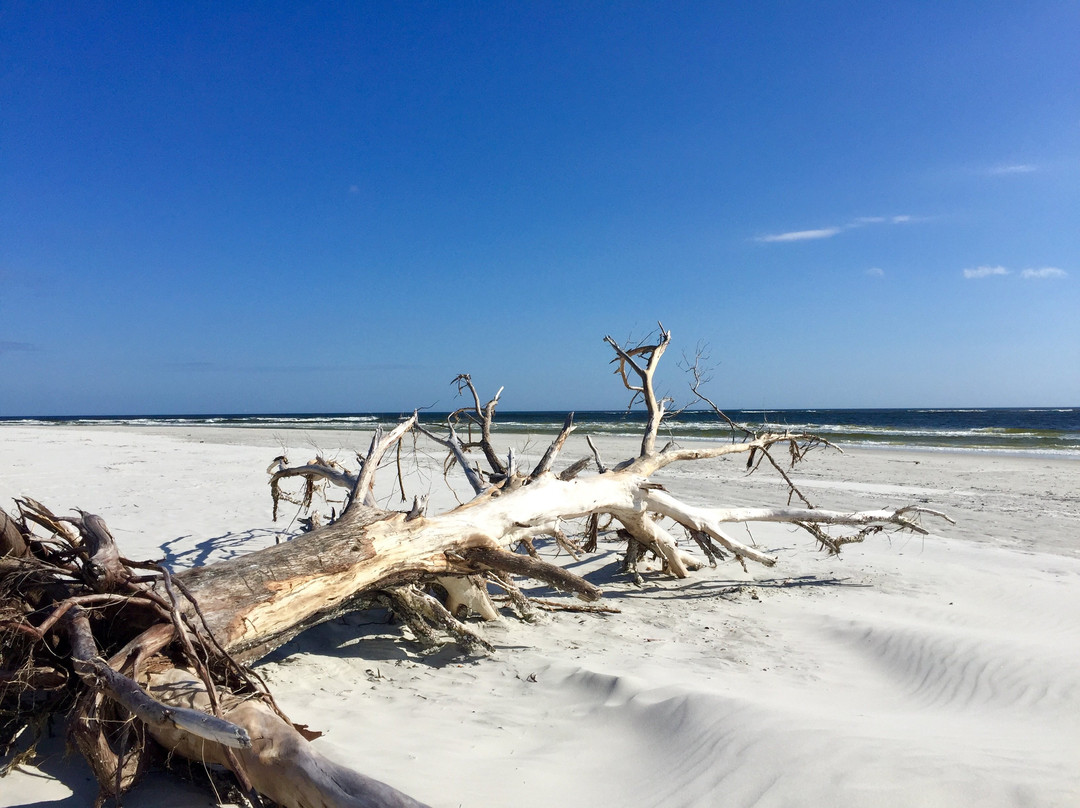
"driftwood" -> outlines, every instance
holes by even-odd
[[[499,614],[488,591],[492,586],[526,620],[536,609],[513,579],[536,579],[592,603],[602,594],[582,577],[516,549],[550,536],[573,554],[594,550],[601,524],[626,541],[625,570],[637,580],[639,557],[651,552],[675,579],[724,557],[771,566],[777,559],[725,533],[727,524],[757,521],[786,522],[805,528],[829,553],[885,528],[925,533],[917,519],[934,511],[913,507],[850,514],[806,507],[706,508],[685,504],[650,479],[668,465],[742,454],[752,469],[767,459],[797,492],[773,453],[784,449],[792,463],[823,442],[811,435],[742,433],[730,443],[655,448],[669,401],[656,397],[652,377],[671,336],[661,327],[657,341],[628,347],[608,338],[623,385],[643,402],[648,416],[639,455],[607,467],[590,440],[591,455],[556,473],[557,457],[574,428],[572,415],[534,468],[521,470],[513,453],[500,456],[491,440],[498,393],[483,405],[469,375],[454,380],[474,405],[451,414],[442,432],[419,425],[415,413],[385,435],[377,432],[356,473],[321,460],[295,467],[279,456],[269,467],[275,512],[289,478],[304,479],[303,506],[311,506],[313,485],[323,481],[345,489],[349,497],[341,513],[292,541],[209,566],[178,572],[125,560],[102,519],[86,512],[63,518],[31,499],[17,500],[17,517],[0,512],[0,753],[23,730],[56,713],[68,714],[72,737],[96,774],[103,798],[124,793],[146,766],[155,743],[177,755],[226,767],[255,805],[260,795],[282,806],[417,806],[408,796],[322,758],[309,742],[313,734],[285,719],[257,675],[247,666],[309,627],[378,602],[389,605],[421,642],[438,643],[446,636],[474,651],[491,650],[469,615],[490,621]],[[427,516],[418,501],[408,512],[379,509],[372,494],[376,470],[409,432],[426,435],[448,451],[449,462],[461,465],[475,497],[446,513]],[[666,523],[681,526],[705,558],[688,553]],[[586,543],[579,545],[567,532],[580,519]],[[485,465],[468,460],[477,450]]]

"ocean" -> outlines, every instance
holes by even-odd
[[[726,410],[731,419],[750,428],[814,433],[841,446],[904,447],[932,450],[1050,454],[1080,458],[1080,408],[930,408],[902,409]],[[254,427],[276,429],[371,429],[377,424],[392,426],[404,416],[400,413],[333,413],[325,414],[243,414],[77,417],[0,418],[0,422],[28,424],[139,425],[155,426],[168,425]],[[731,440],[732,432],[713,412],[687,409],[666,421],[660,436],[665,439]],[[578,433],[639,436],[645,420],[644,412],[606,411],[575,412]],[[496,414],[495,433],[553,435],[564,424],[565,412],[507,412]],[[420,418],[425,424],[445,423],[446,413],[424,412]]]

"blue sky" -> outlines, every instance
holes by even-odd
[[[1075,2],[707,3],[10,3],[0,15],[0,415],[409,410],[416,406],[454,407],[451,377],[467,370],[486,394],[505,384],[504,409],[618,408],[625,403],[601,338],[643,336],[661,319],[676,340],[660,386],[681,400],[686,383],[674,360],[705,342],[714,367],[711,395],[725,407],[1080,406],[1080,5]]]

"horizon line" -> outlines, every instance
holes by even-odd
[[[406,416],[414,410],[356,410],[352,411],[283,411],[150,413],[66,414],[0,415],[0,422],[40,420],[89,420],[238,418],[274,418],[291,417],[322,418],[372,416]],[[1067,411],[1080,409],[1080,405],[990,405],[972,406],[921,405],[916,406],[836,406],[794,407],[722,407],[720,411],[750,413],[792,412],[883,411],[931,411],[969,412],[1001,410],[1042,411]],[[561,416],[596,413],[634,415],[646,415],[645,409],[516,409],[497,412],[495,416],[514,414],[557,414]],[[713,411],[707,407],[689,407],[665,413],[665,417],[674,417],[683,412],[708,413]],[[422,415],[447,415],[461,408],[452,410],[415,410]]]

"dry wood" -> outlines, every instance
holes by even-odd
[[[268,468],[276,516],[278,499],[290,497],[308,511],[311,530],[280,545],[180,573],[124,560],[103,520],[90,513],[61,518],[31,499],[19,500],[19,519],[0,513],[0,707],[10,716],[0,741],[49,712],[66,711],[73,717],[74,735],[106,794],[119,794],[133,783],[147,760],[145,734],[175,754],[228,767],[245,788],[295,808],[419,805],[401,793],[320,757],[305,734],[278,711],[256,675],[244,667],[308,628],[377,601],[388,602],[421,642],[440,643],[445,635],[474,651],[492,651],[480,628],[465,622],[470,615],[493,621],[500,615],[488,592],[489,583],[503,589],[520,617],[535,620],[537,608],[579,608],[529,600],[513,578],[535,579],[592,604],[602,595],[598,586],[534,554],[536,541],[549,536],[575,557],[596,549],[601,526],[614,527],[626,547],[624,570],[637,583],[643,580],[637,564],[649,552],[661,560],[664,572],[678,579],[730,552],[737,563],[776,564],[777,558],[732,538],[721,526],[733,523],[784,522],[806,529],[830,553],[884,529],[925,532],[918,519],[942,514],[915,506],[850,513],[813,508],[772,454],[785,448],[792,464],[823,442],[811,435],[742,432],[733,443],[655,447],[671,400],[657,395],[653,377],[672,336],[661,324],[658,339],[627,347],[608,337],[621,382],[648,413],[639,454],[608,468],[589,439],[598,474],[584,475],[587,459],[556,475],[552,467],[574,427],[571,415],[534,468],[521,472],[512,450],[502,460],[492,441],[494,415],[502,390],[483,405],[468,374],[454,380],[473,405],[451,414],[444,434],[420,424],[416,412],[385,435],[377,430],[355,473],[322,458],[293,468],[281,455]],[[720,508],[688,504],[650,480],[655,473],[674,463],[703,461],[734,454],[746,455],[751,470],[766,459],[806,507]],[[402,438],[412,431],[445,447],[474,490],[473,499],[445,513],[428,515],[418,499],[407,513],[377,507],[373,483],[383,459],[393,450],[399,467]],[[322,525],[312,509],[313,486],[323,482],[348,490],[346,507]],[[671,526],[682,527],[705,554],[705,561],[680,546]],[[304,495],[292,498],[280,486],[292,477],[304,480]],[[566,533],[576,519],[583,523],[584,544]],[[478,448],[488,470],[473,465],[467,454]],[[697,371],[693,391],[724,417],[700,392]],[[467,441],[457,434],[463,422],[470,429]],[[511,552],[520,543],[534,555]]]

